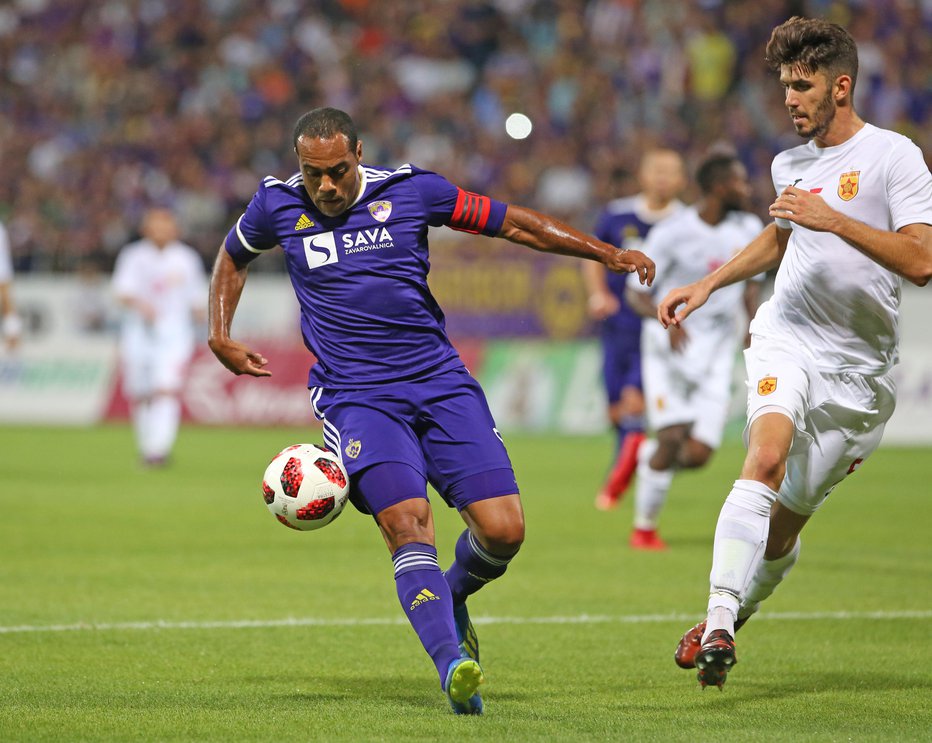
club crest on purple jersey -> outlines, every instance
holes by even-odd
[[[390,201],[381,200],[372,202],[368,205],[368,209],[373,218],[380,222],[385,222],[389,217],[392,211],[392,204]]]

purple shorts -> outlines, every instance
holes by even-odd
[[[637,338],[625,337],[607,339],[603,337],[603,377],[607,396],[610,403],[616,402],[620,399],[622,390],[627,387],[642,388],[640,343]]]
[[[419,481],[428,480],[449,505],[460,510],[471,503],[488,498],[519,493],[511,463],[480,386],[465,369],[455,369],[424,380],[386,384],[375,388],[354,390],[311,388],[311,400],[315,414],[323,423],[323,439],[327,447],[339,453],[354,486],[359,484],[361,473],[378,464],[395,463],[407,465],[420,480],[410,480],[408,491]],[[405,492],[405,488],[366,487],[364,494],[353,486],[352,501],[362,511],[375,514],[401,500],[416,496],[426,497],[426,487],[421,487],[419,493]]]

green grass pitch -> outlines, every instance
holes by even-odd
[[[929,449],[883,448],[836,491],[805,531],[800,565],[738,637],[738,663],[723,691],[699,688],[693,673],[676,669],[671,657],[677,639],[704,611],[712,534],[719,507],[740,464],[740,447],[726,447],[705,471],[676,478],[662,525],[667,553],[639,554],[626,548],[631,516],[630,496],[614,513],[599,513],[591,505],[612,445],[608,437],[508,437],[527,512],[528,541],[506,576],[472,599],[486,674],[484,718],[457,718],[449,712],[432,666],[398,608],[389,556],[371,520],[349,510],[319,533],[298,533],[281,527],[264,508],[258,484],[269,457],[286,444],[321,438],[317,431],[185,428],[170,469],[148,472],[137,465],[128,427],[88,429],[0,427],[0,740],[5,741],[560,741],[886,741],[929,740],[932,729],[932,557]],[[436,509],[440,564],[448,565],[461,523],[454,512]]]

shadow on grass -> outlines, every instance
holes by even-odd
[[[395,674],[386,674],[378,676],[330,676],[314,678],[252,677],[242,680],[263,690],[262,694],[271,702],[290,704],[295,703],[311,705],[339,702],[344,705],[357,700],[366,704],[383,703],[389,706],[429,710],[436,708],[438,698],[444,697],[439,685],[432,680],[426,684],[422,676],[406,677]],[[496,702],[526,702],[535,696],[530,692],[520,692],[483,686],[480,690],[484,698],[493,696]],[[276,686],[287,686],[293,688],[276,690]],[[245,692],[246,696],[255,697],[253,692]]]
[[[818,694],[839,694],[889,692],[918,692],[920,698],[932,689],[932,678],[907,678],[902,675],[860,672],[854,669],[848,671],[815,672],[801,670],[793,680],[753,679],[750,671],[746,679],[735,675],[734,670],[723,689],[719,690],[714,687],[700,688],[697,682],[692,680],[694,693],[719,699],[724,707],[729,707],[746,704],[750,700],[760,699],[770,701],[777,701]]]

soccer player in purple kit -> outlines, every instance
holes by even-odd
[[[544,215],[459,189],[441,176],[406,164],[394,170],[362,165],[362,145],[351,117],[335,108],[317,108],[303,115],[295,125],[293,141],[300,171],[285,182],[268,176],[219,250],[210,282],[209,346],[232,373],[268,377],[266,358],[230,337],[230,328],[251,260],[280,245],[300,307],[303,341],[318,360],[308,375],[314,413],[323,423],[324,442],[341,456],[351,479],[351,501],[360,511],[372,514],[392,555],[397,592],[402,608],[438,671],[442,688],[456,714],[481,714],[479,647],[465,604],[467,597],[503,574],[524,540],[524,515],[511,463],[479,385],[468,373],[445,333],[443,314],[428,288],[428,226],[446,225],[465,232],[501,237],[534,249],[602,261],[612,271],[637,273],[640,282],[652,282],[654,265],[641,251],[621,251]],[[463,517],[467,527],[456,542],[454,562],[445,573],[439,568],[427,482]]]
[[[603,356],[603,378],[608,404],[608,417],[617,434],[617,444],[613,462],[605,482],[596,497],[595,504],[599,510],[609,510],[617,506],[636,469],[638,450],[644,438],[644,399],[642,391],[640,341],[642,319],[625,300],[626,275],[608,272],[600,263],[587,262],[581,267],[589,295],[588,306],[590,316],[598,322]],[[644,153],[639,164],[637,177],[641,190],[639,194],[610,201],[598,216],[594,234],[599,239],[624,249],[639,248],[650,229],[658,222],[685,206],[677,197],[687,183],[682,157],[672,149],[654,148]]]

